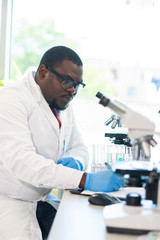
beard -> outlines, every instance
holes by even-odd
[[[68,104],[64,107],[62,108],[57,105],[55,100],[53,100],[49,105],[59,111],[63,111],[64,110],[70,105]]]

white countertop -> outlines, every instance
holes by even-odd
[[[57,213],[49,235],[48,240],[105,240],[136,240],[137,236],[127,235],[108,233],[107,232],[103,216],[103,206],[99,206],[91,205],[88,201],[88,196],[84,196],[80,195],[72,194],[68,191],[64,191],[64,193]]]

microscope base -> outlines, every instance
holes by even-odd
[[[126,203],[119,203],[107,206],[104,207],[103,215],[106,223],[107,229],[108,232],[113,233],[131,234],[138,235],[145,234],[152,231],[160,231],[160,210],[159,210],[153,205],[151,201],[143,200],[142,201],[142,205],[140,206],[128,206],[124,204]]]

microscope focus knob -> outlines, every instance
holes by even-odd
[[[135,206],[141,206],[141,195],[137,193],[128,193],[126,197],[126,205]]]

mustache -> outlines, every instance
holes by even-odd
[[[61,96],[62,97],[72,97],[72,98],[77,94],[75,93],[69,93]]]
[[[58,106],[55,99],[54,99],[50,102],[50,106],[51,106],[56,109],[62,111],[60,110],[65,110],[68,106],[68,104],[62,108]],[[69,101],[73,100],[73,97],[77,94],[75,93],[68,93],[64,95],[59,96],[63,98],[64,96],[64,98],[68,98]]]

